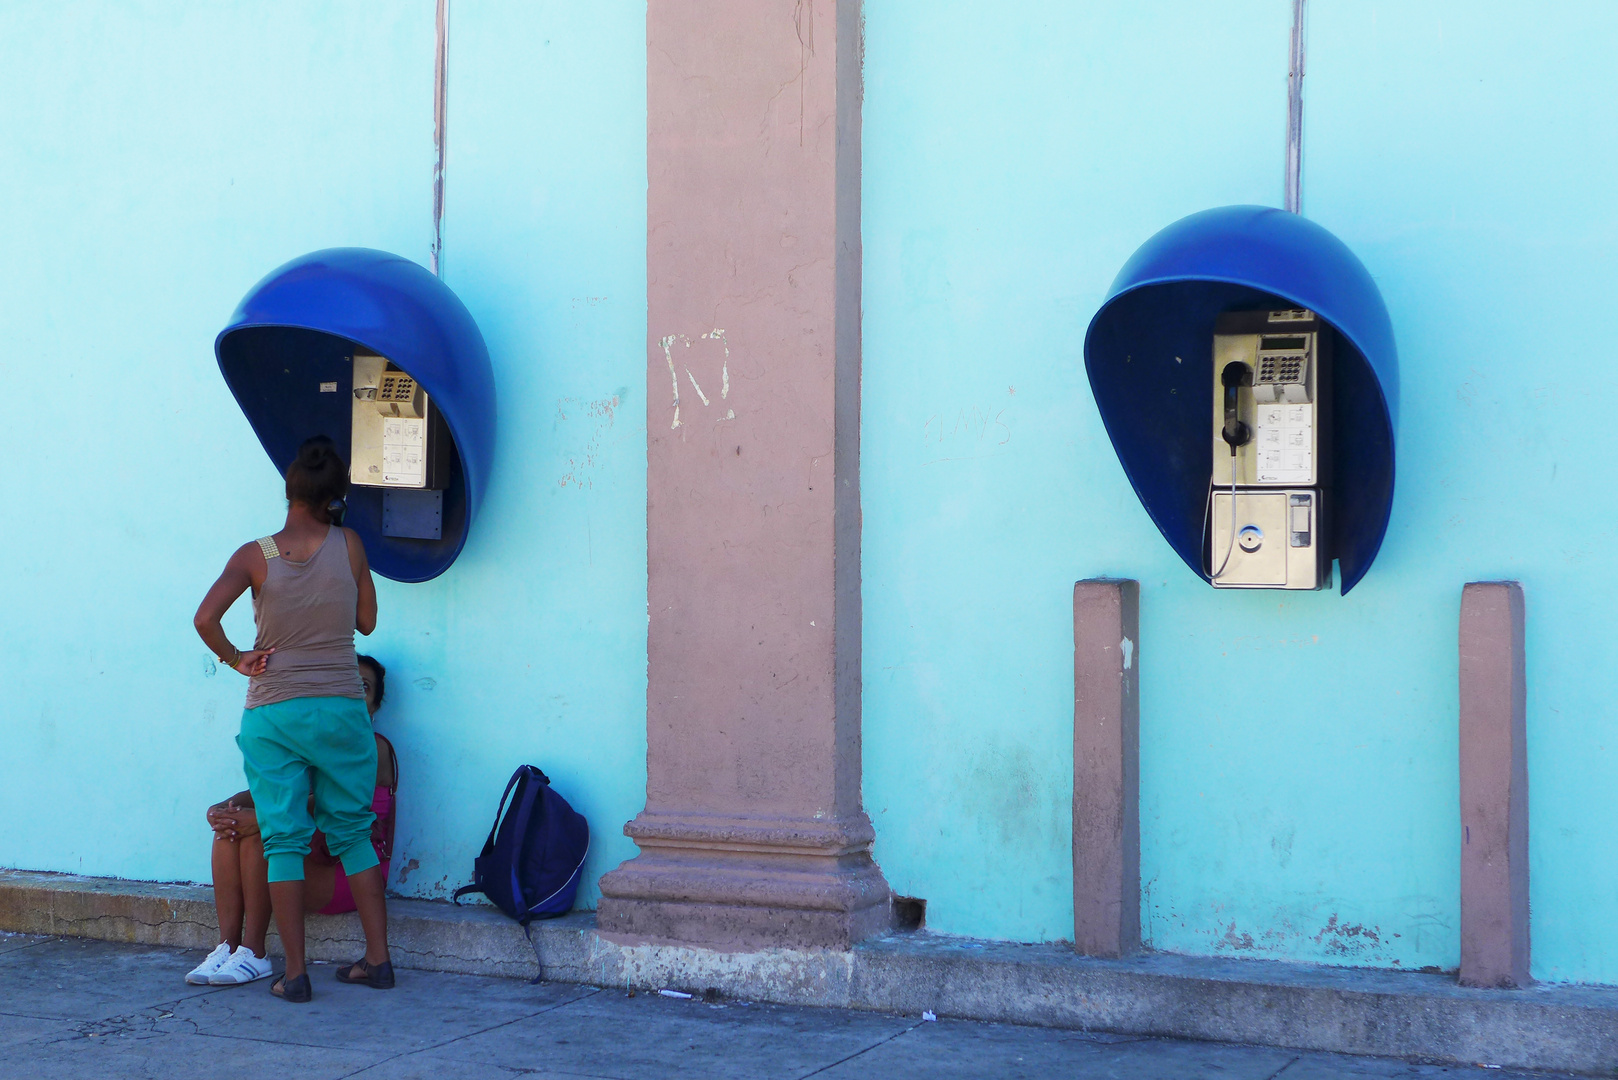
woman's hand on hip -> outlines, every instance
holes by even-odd
[[[240,673],[246,676],[255,677],[263,674],[267,668],[270,657],[276,649],[272,648],[267,650],[252,650],[243,652],[234,667]]]

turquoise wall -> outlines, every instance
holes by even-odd
[[[190,627],[190,613],[234,546],[280,527],[280,482],[218,375],[211,341],[247,288],[281,261],[323,246],[370,245],[426,262],[432,235],[434,3],[308,3],[7,5],[0,13],[0,62],[11,89],[0,119],[0,198],[8,208],[0,283],[6,383],[16,402],[2,434],[14,524],[0,533],[0,688],[6,752],[0,756],[0,822],[48,821],[48,827],[0,829],[0,865],[161,880],[208,879],[206,805],[244,786],[234,738],[246,681],[216,667]],[[507,775],[520,762],[539,763],[597,827],[587,881],[635,852],[617,828],[643,805],[645,689],[644,416],[644,4],[509,1],[455,4],[451,37],[446,279],[481,323],[500,387],[500,444],[492,488],[465,552],[449,573],[426,585],[380,584],[381,626],[360,645],[389,665],[389,698],[378,724],[399,746],[403,779],[394,888],[405,895],[440,896],[467,879]],[[225,624],[238,644],[251,639],[251,613],[243,600]]]
[[[1107,441],[1082,372],[1082,334],[1113,276],[1137,245],[1168,222],[1210,205],[1280,202],[1289,2],[1017,5],[868,0],[865,138],[865,790],[883,868],[899,893],[926,898],[933,930],[1023,941],[1071,936],[1071,583],[1102,574],[1141,580],[1143,931],[1157,949],[1409,967],[1458,963],[1455,632],[1462,583],[1515,577],[1528,591],[1534,971],[1541,979],[1618,982],[1617,718],[1598,677],[1618,660],[1602,617],[1618,603],[1610,557],[1618,518],[1605,499],[1618,430],[1605,420],[1600,355],[1581,342],[1618,285],[1617,119],[1617,8],[1588,0],[1530,14],[1518,5],[1310,0],[1304,210],[1353,246],[1385,291],[1403,357],[1399,492],[1386,547],[1353,595],[1212,592],[1175,559],[1135,500]],[[188,626],[191,611],[233,546],[279,525],[279,483],[216,372],[210,342],[246,288],[285,259],[326,245],[373,245],[425,262],[431,238],[433,2],[171,3],[11,5],[0,11],[0,59],[14,93],[0,116],[0,194],[8,208],[0,319],[14,408],[0,437],[22,526],[0,531],[0,821],[46,824],[0,831],[0,865],[150,879],[206,879],[205,805],[242,785],[233,744],[243,681],[216,668]],[[501,393],[501,455],[484,513],[461,560],[434,583],[381,586],[382,626],[363,646],[389,663],[392,695],[379,724],[400,746],[404,778],[395,890],[431,898],[464,881],[504,778],[521,761],[540,763],[596,825],[588,882],[635,852],[617,828],[643,805],[645,692],[645,130],[644,3],[483,0],[453,6],[445,273],[487,336]],[[251,634],[245,603],[226,622],[238,642]]]
[[[1618,667],[1618,642],[1612,637],[1618,521],[1610,496],[1618,452],[1609,361],[1600,345],[1567,338],[1574,323],[1611,316],[1618,283],[1618,130],[1618,73],[1609,60],[1618,41],[1618,6],[1588,0],[1545,8],[1447,3],[1354,5],[1333,1],[1314,8],[1306,211],[1353,246],[1378,276],[1400,339],[1403,373],[1401,489],[1388,548],[1390,585],[1410,594],[1436,580],[1430,604],[1442,620],[1444,666],[1421,681],[1449,732],[1454,723],[1453,581],[1503,577],[1522,580],[1527,601],[1532,938],[1536,978],[1618,983],[1618,784],[1618,711],[1602,676]],[[1453,861],[1454,844],[1446,834],[1442,855]]]
[[[1618,842],[1604,824],[1618,815],[1618,716],[1598,677],[1618,660],[1605,617],[1618,603],[1611,553],[1618,516],[1606,500],[1618,431],[1606,418],[1605,358],[1577,332],[1609,310],[1618,281],[1617,96],[1618,7],[1590,1],[1530,12],[1523,5],[1310,1],[1303,209],[1356,250],[1385,292],[1404,368],[1398,492],[1387,543],[1369,577],[1351,594],[1214,593],[1173,556],[1134,498],[1099,421],[1082,369],[1082,335],[1112,278],[1138,244],[1180,215],[1220,204],[1281,202],[1290,3],[1021,4],[868,2],[865,144],[865,790],[881,864],[898,892],[927,898],[929,926],[947,932],[1026,940],[1071,938],[1071,583],[1083,577],[1123,575],[1142,581],[1141,722],[1143,934],[1156,949],[1389,966],[1454,968],[1459,963],[1456,642],[1460,589],[1467,580],[1517,578],[1528,595],[1534,974],[1543,979],[1618,982]]]

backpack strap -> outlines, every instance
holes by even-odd
[[[494,821],[483,849],[485,855],[492,849],[500,822],[505,810],[507,798],[524,774],[524,769],[520,767],[512,776],[502,796]],[[485,891],[475,880],[474,883],[456,890],[451,901],[456,903],[463,894]]]
[[[500,822],[505,810],[507,800],[513,789],[523,777],[523,771],[520,767],[512,776],[502,796],[493,825],[491,826],[485,847],[493,845]]]
[[[540,798],[541,786],[537,784],[529,784],[524,786],[519,799],[512,802],[512,813],[521,835],[526,837],[536,802]],[[509,868],[511,892],[514,902],[520,906],[525,899],[519,874],[520,866],[515,858]],[[538,771],[524,765],[519,771],[520,775]],[[519,922],[526,922],[526,912]]]

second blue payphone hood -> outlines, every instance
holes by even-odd
[[[346,449],[351,426],[351,358],[356,346],[389,359],[416,379],[445,418],[455,447],[450,482],[443,496],[441,540],[402,539],[383,535],[381,489],[352,488],[345,523],[362,535],[372,567],[384,576],[404,582],[426,581],[445,571],[460,553],[489,483],[495,447],[496,405],[493,374],[484,340],[466,307],[440,279],[414,262],[385,252],[361,248],[332,248],[299,257],[274,270],[249,291],[214,344],[223,376],[276,469],[284,473],[304,439],[325,433]],[[337,392],[321,390],[336,382]]]
[[[1338,332],[1334,377],[1335,467],[1333,536],[1345,594],[1364,577],[1380,548],[1391,512],[1395,473],[1394,436],[1398,405],[1398,363],[1391,323],[1377,287],[1360,260],[1328,230],[1298,215],[1261,206],[1230,206],[1200,212],[1177,221],[1147,240],[1126,263],[1090,324],[1084,346],[1086,370],[1106,429],[1129,479],[1153,521],[1185,563],[1202,576],[1202,534],[1211,460],[1209,422],[1214,400],[1209,368],[1215,319],[1222,311],[1300,306],[1314,311]]]

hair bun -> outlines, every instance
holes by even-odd
[[[311,469],[321,469],[336,456],[335,445],[329,437],[317,436],[307,440],[300,446],[297,458],[298,464]]]
[[[286,492],[288,500],[303,503],[318,513],[325,513],[332,502],[342,498],[349,492],[349,480],[347,466],[335,443],[327,436],[319,435],[302,442],[293,461],[285,473],[287,483]]]

